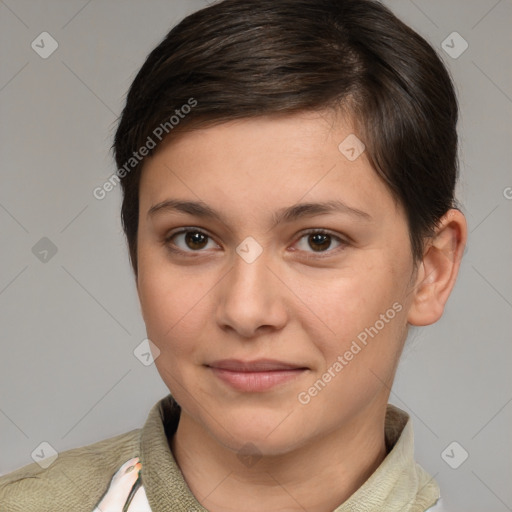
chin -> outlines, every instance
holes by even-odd
[[[257,408],[228,412],[222,415],[221,425],[208,421],[207,427],[216,439],[223,445],[236,452],[251,450],[253,446],[257,452],[266,456],[279,455],[289,452],[301,442],[297,435],[298,431],[304,434],[304,430],[293,422],[292,417],[286,409],[265,411],[261,407]]]

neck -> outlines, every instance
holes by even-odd
[[[373,408],[361,414],[348,425],[344,425],[318,439],[314,439],[292,451],[283,455],[264,456],[252,460],[245,466],[241,464],[236,452],[223,446],[183,411],[176,432],[171,441],[171,449],[187,484],[199,502],[210,512],[230,512],[242,510],[249,512],[256,512],[261,510],[286,512],[310,510],[330,512],[345,501],[363,484],[382,462],[387,455],[384,435],[385,403],[383,408]]]

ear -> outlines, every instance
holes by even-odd
[[[411,305],[408,314],[408,322],[413,325],[420,326],[433,324],[441,318],[446,303],[455,283],[462,258],[467,238],[467,224],[464,216],[459,210],[450,209],[442,218],[433,237],[428,242],[421,262],[418,267]]]

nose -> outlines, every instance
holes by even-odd
[[[218,325],[224,330],[230,330],[235,332],[243,338],[252,338],[264,333],[268,334],[283,328],[288,318],[288,312],[286,306],[286,292],[284,285],[274,274],[266,257],[262,254],[256,261],[249,263],[237,255],[232,268],[221,282],[217,288],[218,298],[218,305],[216,311]]]

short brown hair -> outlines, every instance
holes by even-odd
[[[416,261],[422,258],[425,237],[430,236],[442,216],[455,205],[454,192],[457,176],[457,135],[458,103],[449,73],[435,51],[423,38],[397,18],[388,8],[373,0],[225,0],[193,13],[176,26],[150,54],[131,85],[114,140],[113,148],[119,172],[154,132],[192,98],[196,102],[192,112],[182,118],[170,134],[228,120],[333,108],[350,113],[366,149],[366,154],[373,168],[387,184],[396,201],[402,204],[407,216],[413,257]],[[137,276],[137,241],[140,175],[144,163],[143,159],[131,171],[120,174],[123,193],[121,216],[129,247],[131,263]]]

